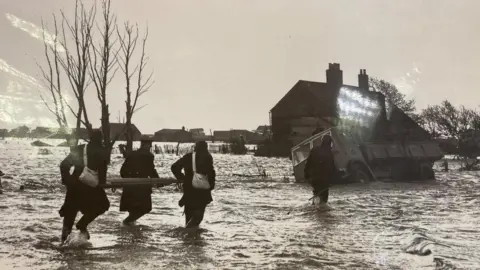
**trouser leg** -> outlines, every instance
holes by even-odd
[[[63,214],[63,224],[61,240],[63,243],[71,232],[78,212],[77,210],[70,210],[68,211],[64,211]]]
[[[200,224],[203,220],[206,206],[194,207],[187,207],[186,205],[186,227],[189,228],[195,227],[200,225]]]
[[[81,230],[82,231],[86,231],[88,225],[93,221],[99,216],[103,213],[87,213],[89,212],[85,213],[77,223],[76,225],[77,229]]]
[[[145,213],[141,211],[129,211],[129,214],[126,219],[122,222],[127,223],[129,223],[134,222],[146,214],[147,213]]]
[[[327,203],[328,201],[329,193],[329,189],[327,188],[321,192],[320,197],[322,202]]]
[[[185,205],[184,211],[185,219],[185,226],[189,225],[188,224],[188,223],[192,217],[191,212],[191,210],[189,206]]]
[[[313,190],[314,196],[318,196],[320,198],[321,202],[325,203],[328,201],[329,193],[329,186],[327,185],[322,184],[318,185],[315,185]]]

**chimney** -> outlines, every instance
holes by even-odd
[[[337,88],[340,88],[343,84],[343,72],[340,68],[340,65],[337,63],[329,63],[329,68],[326,72],[327,84],[328,84]]]
[[[358,76],[358,82],[359,88],[360,88],[366,91],[369,91],[369,78],[367,74],[365,69],[360,69],[360,74]]]
[[[385,97],[382,93],[378,92],[375,92],[375,93],[377,96],[377,101],[379,102],[381,109],[380,114],[380,118],[383,122],[384,121],[388,119],[387,114],[388,114],[386,106],[386,102],[387,102]]]

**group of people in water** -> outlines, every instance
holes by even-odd
[[[100,185],[106,183],[107,168],[110,158],[110,153],[103,144],[102,134],[100,130],[94,130],[87,145],[73,146],[69,154],[61,163],[60,167],[62,183],[66,186],[66,193],[63,205],[59,211],[60,216],[63,217],[63,225],[61,241],[65,241],[72,231],[78,211],[84,214],[76,224],[76,228],[88,238],[90,238],[87,226],[99,216],[109,210],[110,202],[102,186],[92,187],[79,180],[85,166],[97,173]],[[215,173],[212,156],[208,151],[208,144],[204,141],[196,142],[194,153],[189,153],[183,156],[171,166],[172,173],[183,183],[183,195],[179,201],[179,206],[184,208],[184,213],[186,217],[185,224],[187,228],[197,227],[202,221],[206,207],[212,200],[211,191],[215,186]],[[152,144],[151,138],[142,137],[140,148],[127,155],[120,171],[121,178],[159,178],[154,163],[154,156],[151,152]],[[128,216],[122,222],[128,226],[152,210],[152,203],[151,199],[152,189],[151,185],[124,186],[120,202],[120,211],[128,212]],[[194,172],[206,176],[209,185],[207,189],[197,189],[192,184]],[[86,164],[83,157],[86,150]],[[74,167],[73,173],[69,172]]]
[[[110,158],[110,153],[103,144],[102,132],[96,129],[92,134],[88,144],[71,147],[70,154],[60,163],[61,179],[66,188],[65,201],[58,214],[63,218],[63,226],[61,240],[65,241],[72,231],[78,211],[84,214],[76,224],[76,228],[89,239],[87,226],[99,216],[109,210],[110,202],[102,186],[91,187],[79,180],[86,165],[88,169],[97,172],[99,184],[106,183],[107,168]],[[189,153],[183,156],[172,165],[171,170],[175,177],[183,183],[183,195],[178,203],[180,207],[184,207],[185,225],[188,228],[196,227],[202,222],[207,205],[213,201],[211,192],[215,187],[215,181],[216,175],[211,154],[205,141],[195,143],[194,153]],[[335,166],[332,150],[332,137],[324,135],[320,145],[315,147],[311,150],[304,169],[305,177],[312,184],[314,197],[318,197],[321,203],[327,203],[328,199],[330,181],[335,181],[339,174]],[[121,178],[159,178],[154,163],[154,156],[151,152],[152,144],[152,138],[142,137],[140,148],[127,155],[120,171]],[[128,226],[152,210],[152,203],[151,199],[152,185],[135,185],[133,186],[124,186],[120,201],[120,211],[128,212],[128,216],[122,222]],[[208,181],[208,188],[196,188],[192,181],[196,173],[204,175]],[[73,173],[69,172],[74,167]],[[85,153],[87,159],[83,158]]]

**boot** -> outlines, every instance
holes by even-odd
[[[133,226],[135,223],[135,221],[131,221],[126,218],[126,219],[123,220],[122,224],[126,226]]]
[[[144,215],[142,212],[129,212],[129,215],[123,220],[123,224],[126,225],[132,225],[136,223],[136,221]]]
[[[61,243],[64,243],[67,238],[71,232],[71,229],[64,227],[62,228]]]
[[[90,238],[90,235],[86,227],[80,227],[77,223],[76,227],[80,232],[81,233],[86,235],[87,240],[91,239]]]

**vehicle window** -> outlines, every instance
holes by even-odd
[[[298,164],[307,159],[310,152],[310,148],[309,143],[308,143],[301,146],[297,149],[294,151],[293,156],[294,166]]]
[[[320,146],[322,141],[323,136],[321,137],[316,138],[313,142],[313,146]],[[325,135],[330,135],[330,136],[332,135],[328,133]]]

